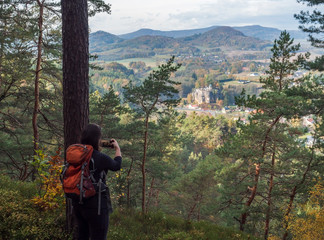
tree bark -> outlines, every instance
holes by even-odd
[[[309,161],[305,170],[302,178],[300,182],[294,186],[292,190],[289,198],[289,202],[288,207],[285,214],[284,219],[285,222],[284,223],[285,232],[282,239],[285,240],[287,239],[288,235],[289,218],[292,208],[295,197],[296,196],[298,187],[302,185],[305,182],[307,174],[310,170],[313,159],[314,149],[312,151],[312,156]]]
[[[127,173],[126,182],[127,180],[127,207],[130,208],[130,176],[132,169],[134,161],[133,157],[131,157],[131,163]]]
[[[148,196],[146,207],[146,213],[147,213],[150,203],[151,199],[153,195],[153,190],[155,178],[153,177],[151,182],[149,195]]]
[[[268,203],[267,201],[268,207],[266,213],[265,230],[264,236],[265,240],[269,239],[268,238],[269,233],[270,217],[272,205],[272,197],[273,181],[274,177],[275,159],[275,146],[273,151],[272,158],[272,162],[271,167],[272,167],[271,171],[269,184],[268,197]]]
[[[251,190],[251,194],[248,200],[245,204],[246,207],[249,207],[252,203],[253,202],[256,195],[257,189],[260,173],[260,163],[256,164],[255,165],[255,172],[254,183],[255,183]],[[240,223],[240,230],[243,231],[244,231],[244,226],[245,226],[248,214],[247,209],[243,214],[242,212]]]
[[[256,196],[258,183],[260,174],[260,163],[256,163],[255,166],[255,170],[254,185],[251,189],[251,193],[246,203],[245,202],[246,209],[251,205],[254,200],[255,196]],[[270,133],[272,129],[279,120],[280,120],[281,116],[282,115],[278,115],[267,130],[265,136],[262,148],[262,157],[263,159],[266,153],[266,146],[268,142],[268,138]],[[244,226],[245,226],[248,214],[248,210],[245,210],[246,211],[241,214],[240,226],[240,230],[243,231],[244,231]]]
[[[64,142],[65,150],[69,145],[80,142],[81,133],[83,129],[89,122],[89,39],[87,0],[78,0],[72,1],[66,0],[62,0],[62,26],[63,48],[63,107],[64,129]]]
[[[145,125],[144,142],[143,156],[142,163],[142,213],[144,214],[146,211],[145,207],[146,195],[146,176],[145,167],[147,151],[148,141],[148,130],[149,116],[146,116],[145,121]]]
[[[159,195],[160,191],[161,190],[157,189],[155,201],[155,207],[157,208],[159,205]]]
[[[42,53],[43,31],[43,18],[44,8],[43,1],[41,2],[37,0],[38,8],[39,6],[38,28],[38,32],[37,51],[37,59],[35,71],[34,93],[34,107],[32,121],[33,131],[34,155],[38,154],[37,153],[39,142],[39,134],[38,130],[37,121],[39,110],[39,84],[41,69],[42,57]]]
[[[192,207],[190,209],[188,213],[187,219],[189,222],[192,215],[193,214],[195,209],[197,206],[197,204],[199,209],[199,202],[201,201],[202,197],[202,195],[199,195],[198,192],[194,198],[194,203]],[[200,209],[197,210],[200,211]],[[199,216],[199,211],[198,214]]]
[[[66,150],[69,145],[80,142],[81,135],[83,128],[89,123],[89,39],[88,16],[88,11],[87,0],[76,0],[72,1],[68,0],[61,0],[62,16],[62,33],[63,55],[63,108],[64,130],[64,150]],[[71,201],[67,200],[66,214],[67,220],[67,228],[70,232],[75,225],[72,220]]]

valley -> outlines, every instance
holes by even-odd
[[[97,55],[97,59],[92,63],[104,69],[100,71],[92,71],[92,89],[104,93],[111,85],[117,93],[122,93],[122,89],[129,81],[142,82],[147,75],[158,66],[166,62],[171,56],[175,55],[175,61],[182,64],[181,68],[173,75],[174,79],[182,84],[178,87],[180,99],[182,98],[181,106],[188,109],[190,104],[196,105],[201,109],[213,110],[227,113],[223,109],[235,105],[235,97],[239,95],[244,88],[248,94],[260,94],[262,86],[259,82],[260,77],[264,77],[270,61],[272,42],[280,33],[279,29],[256,26],[236,27],[217,26],[200,29],[177,31],[160,31],[148,29],[142,29],[135,32],[118,36],[101,31],[90,34],[90,50],[92,55]],[[204,88],[210,86],[221,93],[213,102],[196,102],[191,99],[192,92],[196,89]],[[302,52],[311,50],[314,56],[318,54],[317,50],[306,45],[305,33],[297,31],[291,31],[291,35],[301,39],[296,39],[303,42]]]

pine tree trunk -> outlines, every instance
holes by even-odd
[[[196,196],[194,198],[194,203],[192,207],[190,209],[187,216],[187,220],[190,221],[192,215],[195,209],[199,203],[200,200],[199,195],[200,194],[196,194]]]
[[[127,173],[126,182],[127,180],[127,207],[130,208],[130,175],[131,173],[134,160],[135,159],[131,158],[131,164]]]
[[[268,238],[269,233],[270,217],[272,205],[272,197],[273,181],[274,177],[275,159],[275,146],[274,148],[272,158],[272,162],[271,167],[272,167],[271,171],[269,184],[268,197],[268,203],[267,201],[268,206],[266,214],[265,229],[265,230],[264,236],[265,240],[269,239]]]
[[[251,192],[250,196],[245,204],[245,206],[249,207],[252,203],[253,202],[256,195],[257,189],[260,173],[260,165],[259,163],[255,165],[255,172],[254,183],[255,183],[251,190]],[[243,214],[242,212],[240,223],[240,230],[243,231],[245,226],[248,214],[248,213],[246,210]]]
[[[157,191],[155,201],[155,207],[157,208],[159,205],[159,195],[160,191],[158,188]]]
[[[294,199],[296,195],[297,186],[294,186],[294,187],[291,194],[290,193],[290,198],[287,210],[286,209],[285,217],[284,222],[285,220],[285,232],[282,239],[285,240],[287,239],[288,235],[288,228],[289,220],[288,220],[292,207],[294,200]]]
[[[88,17],[88,13],[87,0],[77,0],[73,1],[67,0],[62,0],[61,3],[62,11],[63,65],[63,107],[64,129],[64,146],[65,150],[71,144],[80,142],[82,129],[89,123],[89,40]],[[69,231],[76,225],[72,222],[71,207],[71,201],[67,200],[66,214],[67,218],[67,227]]]
[[[146,211],[145,207],[146,195],[146,176],[145,167],[147,151],[148,141],[148,126],[149,118],[150,117],[146,116],[145,121],[145,125],[144,142],[143,156],[142,163],[142,213],[144,214]]]
[[[41,70],[42,54],[43,31],[43,18],[44,6],[42,1],[42,3],[38,0],[37,1],[38,6],[39,8],[38,27],[38,31],[37,52],[37,59],[35,72],[34,93],[34,107],[32,120],[33,132],[34,155],[37,155],[37,151],[39,146],[39,134],[38,130],[37,121],[39,110],[39,82]],[[32,177],[34,180],[35,178],[35,170],[33,170]]]
[[[78,0],[72,1],[66,0],[62,0],[62,25],[63,47],[63,103],[64,131],[65,149],[70,145],[74,143],[80,142],[81,133],[84,127],[88,124],[89,118],[89,40],[88,17],[87,0]]]
[[[288,235],[288,233],[289,219],[293,204],[295,197],[297,193],[297,188],[303,184],[304,184],[307,175],[310,170],[312,161],[313,161],[314,149],[312,151],[312,156],[309,161],[307,167],[304,172],[303,176],[300,182],[294,186],[290,195],[289,203],[284,218],[284,226],[285,232],[282,239],[285,240],[287,239]]]
[[[148,207],[149,209],[151,199],[153,195],[153,190],[155,178],[153,176],[150,186],[150,190],[147,201],[146,208],[146,214],[148,211]]]
[[[247,210],[251,205],[254,200],[255,196],[256,196],[259,179],[260,173],[260,163],[256,163],[255,166],[255,170],[254,185],[251,189],[251,193],[246,203],[245,204]],[[262,148],[262,157],[263,159],[266,153],[266,148],[268,141],[269,135],[271,131],[278,121],[280,120],[281,116],[282,115],[280,115],[276,117],[270,126],[267,130],[265,136]],[[241,215],[240,226],[240,230],[243,231],[245,226],[248,214],[248,211],[246,210]]]

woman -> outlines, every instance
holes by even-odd
[[[78,227],[77,231],[79,240],[87,239],[88,240],[106,240],[107,236],[109,221],[109,215],[112,211],[111,201],[110,200],[109,189],[104,185],[102,193],[94,196],[88,199],[84,199],[83,204],[79,204],[79,201],[73,201],[72,204],[74,209]],[[93,175],[97,183],[101,178],[104,184],[106,181],[107,170],[116,171],[120,170],[122,160],[120,148],[116,140],[111,138],[111,143],[115,150],[115,157],[113,159],[107,155],[100,152],[99,147],[101,139],[101,128],[95,124],[90,124],[82,131],[81,142],[83,144],[91,145],[94,148],[92,156],[94,163],[90,165],[90,170],[94,170]]]

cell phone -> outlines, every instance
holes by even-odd
[[[108,148],[114,148],[114,145],[112,143],[115,141],[113,140],[101,140],[101,145],[100,143],[101,147]]]

